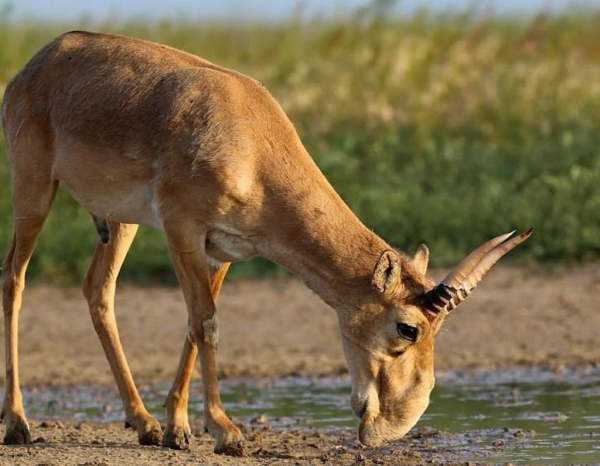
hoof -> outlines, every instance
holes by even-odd
[[[162,442],[163,438],[162,430],[159,425],[158,427],[154,427],[147,431],[140,434],[139,437],[139,444],[141,445],[160,446]]]
[[[245,456],[244,447],[244,437],[240,429],[233,424],[234,423],[221,412],[222,416],[217,420],[205,422],[205,427],[208,427],[209,433],[216,441],[216,445],[214,451],[215,454],[239,457]]]
[[[237,457],[241,457],[245,456],[244,447],[244,443],[241,441],[233,444],[228,444],[221,447],[217,446],[214,451],[215,454],[231,456]]]
[[[146,413],[145,415],[141,415],[134,417],[125,420],[124,425],[126,429],[130,428],[136,430],[138,434],[138,440],[140,445],[156,446],[160,446],[162,441],[163,435],[161,427],[157,420]]]
[[[168,429],[165,433],[162,440],[162,446],[165,447],[177,450],[188,450],[191,448],[191,444],[193,437],[189,429],[178,427],[172,430]]]
[[[15,422],[7,425],[4,441],[4,445],[16,445],[31,444],[31,438],[29,428],[25,420],[20,419]]]

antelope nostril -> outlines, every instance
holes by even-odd
[[[352,395],[351,400],[351,404],[352,410],[356,416],[360,419],[362,419],[366,412],[368,404],[368,399]]]
[[[367,405],[366,402],[361,412],[359,417],[360,417],[361,420],[364,416],[367,410]]]
[[[368,405],[368,401],[369,400],[365,401],[362,407],[359,412],[360,413],[357,413],[359,418],[362,419],[364,416],[367,410]]]

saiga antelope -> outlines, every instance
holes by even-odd
[[[94,325],[114,375],[126,412],[126,424],[136,429],[141,443],[185,449],[191,437],[187,414],[188,388],[196,355],[200,356],[204,404],[204,426],[216,441],[216,452],[240,454],[244,436],[225,414],[219,396],[216,367],[218,328],[215,300],[230,263],[260,254],[292,271],[336,311],[352,384],[351,407],[360,419],[359,438],[367,446],[402,437],[426,410],[434,383],[433,341],[447,313],[463,300],[498,259],[527,238],[531,230],[517,236],[502,235],[480,246],[437,286],[425,277],[429,252],[423,244],[410,259],[365,227],[336,193],[306,151],[286,115],[264,87],[251,78],[167,46],[115,35],[70,31],[42,48],[8,84],[1,111],[12,176],[15,235],[2,268],[6,355],[6,389],[2,412],[6,425],[5,444],[29,443],[30,437],[19,386],[17,351],[18,318],[27,265],[60,182],[94,218],[101,237],[82,286]],[[140,223],[163,231],[189,313],[189,329],[174,382],[166,401],[166,433],[142,405],[120,343],[114,312],[115,280]]]

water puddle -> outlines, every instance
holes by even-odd
[[[600,463],[600,371],[577,372],[568,370],[560,374],[537,369],[466,374],[455,373],[438,376],[429,409],[420,421],[412,435],[418,438],[425,435],[432,444],[450,446],[463,454],[465,460],[535,465],[587,464]],[[232,380],[221,383],[223,401],[229,415],[242,422],[266,422],[273,428],[304,427],[357,427],[357,421],[350,412],[349,401],[350,388],[348,379],[325,379],[311,380],[296,378],[271,380]],[[24,392],[26,408],[31,418],[66,418],[86,420],[122,420],[123,415],[116,389],[110,387],[80,386],[76,387],[35,389]],[[159,384],[141,388],[141,393],[149,410],[160,419],[164,419],[163,402],[169,386]],[[202,401],[194,389],[190,403],[191,415],[202,415]]]

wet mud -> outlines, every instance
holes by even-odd
[[[0,464],[26,466],[83,465],[92,466],[135,465],[186,465],[191,464],[214,465],[370,465],[377,464],[402,465],[433,464],[446,465],[464,463],[464,456],[451,445],[457,435],[432,432],[415,433],[413,437],[405,439],[392,445],[375,449],[368,449],[357,444],[353,429],[338,428],[325,431],[320,429],[272,429],[267,426],[243,428],[246,439],[244,458],[234,458],[215,455],[212,451],[213,446],[210,438],[196,427],[193,448],[189,451],[175,451],[159,447],[137,446],[135,433],[123,430],[122,424],[115,422],[106,423],[90,422],[56,422],[32,423],[37,435],[31,446],[0,446]],[[470,464],[486,464],[474,462]]]
[[[226,410],[243,431],[246,439],[245,455],[239,464],[352,464],[515,464],[544,465],[593,464],[600,461],[600,369],[556,370],[520,367],[470,373],[455,371],[440,375],[428,410],[416,427],[404,438],[380,448],[365,448],[356,441],[356,421],[348,407],[350,384],[346,377],[309,379],[301,378],[229,380],[223,383],[221,389]],[[211,453],[212,441],[204,432],[202,424],[202,398],[193,394],[189,404],[194,436],[191,452],[170,452],[160,448],[138,447],[135,434],[122,429],[123,412],[116,390],[111,386],[85,385],[24,390],[24,394],[30,417],[44,421],[32,423],[34,444],[25,454],[21,447],[6,447],[5,454],[20,454],[18,464],[35,464],[36,455],[61,456],[63,462],[72,457],[75,465],[86,448],[104,464],[130,464],[132,448],[145,464],[158,464],[170,457],[172,464],[198,460],[200,464],[229,464],[230,459]],[[141,394],[148,408],[164,425],[165,417],[162,404],[169,387],[163,383],[142,387]],[[119,460],[103,459],[99,446],[118,451]]]

